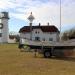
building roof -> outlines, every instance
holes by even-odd
[[[37,26],[32,26],[32,30],[35,29],[40,29],[44,32],[59,32],[59,30],[57,29],[58,28],[53,25],[49,26],[50,25],[45,25],[41,26],[39,25]],[[19,31],[19,33],[30,32],[30,26],[26,26],[22,27]]]

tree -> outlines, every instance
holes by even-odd
[[[16,42],[19,42],[20,38],[18,34],[16,36],[15,34]]]
[[[75,39],[75,30],[70,30],[69,35],[69,39]]]
[[[15,38],[17,43],[18,41],[19,43],[19,34],[13,31],[9,33],[9,37],[12,39],[14,39]]]
[[[62,40],[66,40],[75,39],[75,29],[71,29],[71,30],[64,32],[62,36]]]
[[[61,38],[63,39],[61,40],[68,40],[68,32],[64,32]]]

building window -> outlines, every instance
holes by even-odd
[[[35,33],[37,34],[37,30]]]
[[[39,30],[38,33],[39,35]]]
[[[53,34],[51,31],[50,34]]]
[[[53,38],[49,38],[49,41],[53,41]]]
[[[40,41],[40,37],[35,37],[35,41]]]
[[[2,33],[0,33],[0,37],[2,37]]]
[[[45,41],[45,38],[43,38],[43,41]]]

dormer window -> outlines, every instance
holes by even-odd
[[[39,31],[35,31],[36,35],[38,33],[39,35]]]

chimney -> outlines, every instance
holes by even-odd
[[[49,27],[49,22],[47,24]]]
[[[39,27],[41,25],[39,22]]]

